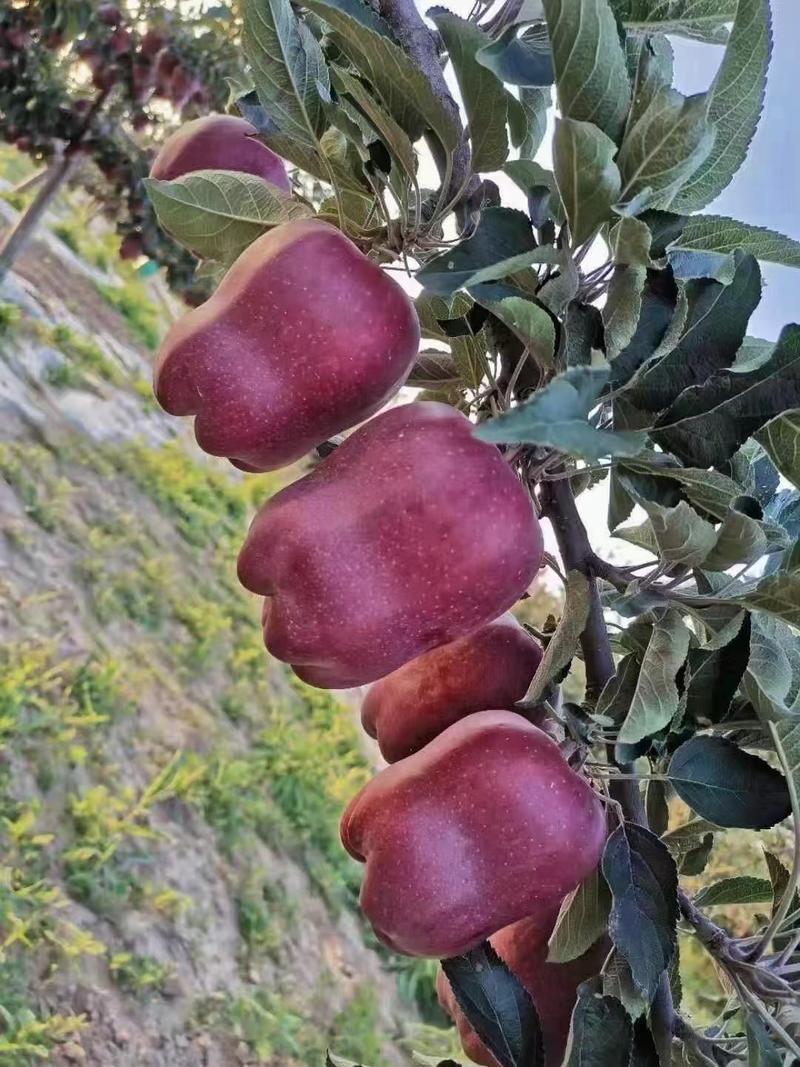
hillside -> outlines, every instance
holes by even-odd
[[[0,835],[3,853],[0,887],[0,1064],[202,1065],[323,1063],[326,1046],[374,1065],[400,1063],[401,1018],[415,1018],[414,993],[429,997],[431,966],[398,964],[372,946],[355,910],[359,873],[338,844],[337,813],[370,772],[349,705],[301,684],[262,650],[257,603],[236,585],[232,561],[253,509],[281,484],[281,476],[242,478],[222,463],[204,462],[177,425],[157,412],[148,387],[153,343],[169,322],[169,299],[114,256],[115,239],[91,218],[91,206],[69,200],[0,291]]]

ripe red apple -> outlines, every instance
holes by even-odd
[[[405,379],[419,347],[419,325],[411,299],[379,266],[371,262],[335,227],[315,219],[289,222],[260,237],[238,258],[208,302],[175,324],[164,340],[156,365],[155,390],[160,403],[171,415],[196,415],[195,432],[201,448],[212,454],[230,457],[246,470],[269,470],[289,464],[332,435],[368,418],[394,394]]]
[[[382,755],[390,763],[416,752],[449,725],[474,712],[502,708],[510,710],[525,694],[542,657],[542,648],[509,613],[473,633],[423,654],[376,682],[370,689],[362,705],[361,720],[367,734],[377,739]]]
[[[159,53],[164,46],[165,42],[164,34],[154,29],[148,29],[142,37],[140,45],[140,52],[143,56],[154,57]]]
[[[380,940],[398,952],[415,956],[446,957],[461,955],[507,925],[529,916],[541,920],[598,865],[606,835],[606,820],[602,803],[588,783],[566,763],[557,745],[546,734],[514,712],[483,711],[456,722],[418,752],[381,771],[350,803],[341,821],[342,842],[349,853],[367,865],[359,901]]]
[[[125,260],[136,259],[142,254],[143,250],[142,234],[130,231],[123,239],[120,244],[119,254],[121,259]]]
[[[289,662],[304,681],[336,689],[374,681],[426,651],[478,629],[510,607],[529,586],[542,560],[542,535],[527,494],[497,449],[474,438],[470,421],[449,406],[425,401],[388,410],[361,427],[308,475],[274,496],[255,518],[239,558],[239,577],[247,589],[265,596],[264,629],[266,647],[276,658]]]
[[[282,160],[257,139],[257,130],[243,119],[232,115],[215,114],[196,119],[183,125],[164,143],[151,167],[150,176],[158,179],[171,180],[193,171],[205,169],[221,169],[241,171],[259,176],[286,191],[290,191],[291,186]]]
[[[528,991],[535,1005],[541,1026],[547,1067],[560,1067],[567,1043],[572,1012],[577,998],[577,986],[599,973],[611,947],[607,937],[601,938],[579,958],[563,964],[547,963],[548,941],[558,915],[558,905],[545,916],[528,917],[501,930],[490,939],[492,946]],[[497,1062],[475,1032],[458,1004],[446,975],[440,970],[437,980],[437,992],[440,1004],[456,1025],[465,1052],[471,1059],[485,1067],[497,1067]]]

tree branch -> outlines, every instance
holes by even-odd
[[[440,61],[437,37],[424,21],[413,0],[378,0],[379,11],[391,28],[397,41],[423,74],[435,95],[451,114],[461,133],[460,143],[454,154],[448,181],[448,169],[438,141],[432,139],[428,142],[443,185],[447,181],[447,188],[442,190],[441,202],[448,203],[454,200],[465,201],[474,196],[481,179],[472,174],[470,149],[467,137],[462,127],[460,110],[447,85]]]
[[[580,638],[587,678],[587,695],[595,701],[616,671],[596,580],[595,562],[597,558],[592,549],[585,526],[578,511],[570,482],[565,479],[541,483],[540,497],[543,513],[551,522],[565,569],[580,571],[588,578],[590,590],[590,608],[586,626]],[[661,1063],[669,1064],[675,1016],[668,976],[664,973],[652,1004],[650,1018],[652,1032]],[[610,782],[611,795],[619,803],[626,819],[647,827],[648,823],[642,795],[635,777]],[[633,775],[633,767],[626,764],[617,764],[626,775]],[[613,746],[609,746],[609,762],[615,762]]]

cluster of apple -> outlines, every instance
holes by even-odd
[[[249,472],[280,468],[327,442],[324,458],[307,474],[274,496],[255,517],[238,560],[242,585],[263,597],[263,634],[269,651],[312,685],[339,689],[371,683],[361,718],[389,764],[348,805],[340,824],[343,846],[366,867],[360,905],[382,942],[401,953],[438,958],[464,954],[489,938],[537,1001],[550,1063],[560,1063],[578,983],[599,969],[606,946],[601,943],[569,965],[547,964],[547,944],[563,899],[596,867],[607,832],[603,806],[588,782],[568,765],[553,737],[515,710],[541,661],[541,647],[507,612],[530,585],[542,561],[542,536],[529,496],[499,450],[476,439],[468,418],[442,403],[416,402],[378,412],[403,384],[417,354],[420,332],[413,304],[401,287],[332,226],[314,219],[285,223],[259,238],[236,260],[211,298],[174,325],[162,345],[155,371],[156,398],[173,415],[192,415],[199,446]],[[152,167],[153,177],[168,178],[205,168],[243,169],[287,189],[284,166],[239,118],[213,116],[188,125],[165,145]],[[442,975],[440,1000],[457,1021],[468,1051],[485,1063],[494,1062],[470,1029]],[[364,423],[335,448],[329,438]]]

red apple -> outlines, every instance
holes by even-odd
[[[547,963],[548,940],[559,910],[556,905],[542,923],[543,916],[528,917],[501,930],[490,939],[492,946],[528,991],[535,1005],[541,1026],[547,1067],[560,1067],[567,1043],[572,1012],[577,998],[577,986],[599,973],[611,947],[607,936],[600,939],[578,959],[562,964]],[[440,970],[437,980],[437,992],[440,1004],[456,1025],[465,1052],[472,1060],[487,1067],[497,1067],[497,1062],[475,1032],[458,1004],[445,974]]]
[[[381,771],[349,804],[341,821],[342,842],[349,853],[367,865],[361,892],[361,907],[380,940],[395,951],[414,956],[445,957],[461,955],[507,925],[529,916],[540,922],[598,865],[606,835],[606,820],[602,803],[585,779],[569,767],[556,744],[547,735],[514,712],[486,710],[467,717],[447,729],[417,753]]]
[[[314,685],[336,688],[363,684],[383,676],[422,653],[474,631],[508,609],[529,586],[542,560],[542,534],[526,492],[496,449],[475,439],[469,419],[444,404],[427,402],[405,405],[383,413],[363,426],[305,477],[274,496],[255,518],[239,558],[239,577],[247,589],[265,596],[264,629],[266,647],[276,657],[292,664],[298,676]]]
[[[257,130],[243,119],[232,115],[214,114],[194,120],[183,125],[164,143],[151,167],[150,176],[158,179],[171,180],[194,171],[206,169],[222,169],[240,171],[257,175],[288,192],[291,186],[282,160],[257,139]],[[181,94],[187,92],[192,84],[187,76],[185,85],[181,82]]]
[[[142,255],[143,249],[142,234],[130,231],[123,239],[120,245],[119,254],[121,259],[126,260],[135,259]]]
[[[492,708],[513,709],[515,703],[524,697],[542,657],[541,647],[509,613],[471,634],[434,649],[412,660],[371,686],[362,706],[361,719],[367,734],[377,739],[382,755],[390,763],[416,752],[448,726],[467,715]]]
[[[371,262],[335,227],[314,219],[289,222],[261,236],[238,258],[208,302],[173,325],[162,346],[155,369],[155,390],[160,403],[172,415],[196,415],[195,430],[199,446],[211,454],[230,457],[245,469],[270,470],[289,464],[324,440],[372,415],[400,388],[418,351],[419,325],[411,299],[378,265]]]

